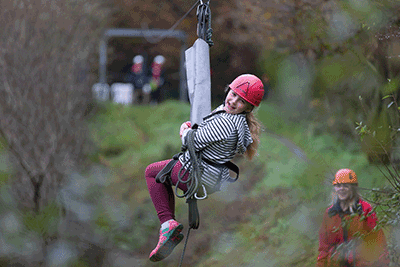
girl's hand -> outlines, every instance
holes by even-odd
[[[185,130],[191,128],[191,124],[188,120],[187,122],[184,122],[180,127],[180,136],[181,138],[184,131]]]

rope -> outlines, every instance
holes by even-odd
[[[182,151],[188,150],[191,160],[184,164],[181,168],[178,173],[178,181],[175,188],[175,192],[176,196],[181,198],[186,196],[186,202],[188,203],[189,211],[189,226],[184,246],[182,253],[180,262],[179,267],[182,265],[183,260],[189,237],[190,231],[192,228],[196,230],[199,226],[199,215],[197,207],[197,192],[201,184],[201,175],[202,173],[200,165],[201,155],[196,153],[194,143],[194,137],[197,130],[189,130],[186,136],[186,146],[182,147]],[[187,184],[187,191],[181,195],[177,192],[179,183]],[[184,176],[186,175],[190,168],[191,166],[193,171],[189,172],[188,180],[183,181]]]
[[[196,6],[200,1],[201,0],[197,0],[194,4],[178,21],[166,32],[164,34],[157,38],[154,38],[150,37],[151,35],[146,36],[146,34],[142,29],[143,36],[146,41],[153,44],[157,43],[161,41],[166,38],[169,34],[171,32],[181,23]],[[144,30],[148,30],[147,24],[143,23],[141,25]]]
[[[213,41],[211,40],[213,31],[211,27],[211,11],[209,7],[209,13],[208,24],[208,28],[206,34],[206,41],[209,45],[210,47],[214,45]]]
[[[196,154],[194,146],[194,140],[195,130],[191,130],[187,132],[186,141],[186,145],[184,149],[188,149],[191,160],[185,163],[181,168],[178,173],[178,179],[177,183],[175,187],[175,193],[177,197],[181,198],[185,197],[187,199],[194,197],[201,185],[200,183],[201,179],[201,175],[202,173],[200,165],[201,156]],[[178,192],[179,183],[187,184],[187,191],[180,195]],[[189,178],[185,181],[183,179],[187,172],[189,172]],[[189,171],[191,168],[192,170],[190,173]]]
[[[184,256],[187,245],[190,232],[191,228],[188,228],[188,229],[185,242],[183,250],[180,261],[179,266],[180,267],[182,266]]]

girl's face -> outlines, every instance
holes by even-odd
[[[338,184],[334,185],[335,192],[336,192],[340,201],[344,201],[349,200],[352,198],[351,185],[349,184]]]
[[[252,110],[252,105],[250,104],[238,95],[232,90],[229,90],[229,91],[225,100],[224,110],[228,113],[231,114],[239,114],[243,112],[251,112]]]

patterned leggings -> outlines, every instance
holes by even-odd
[[[156,162],[148,165],[145,172],[145,176],[149,192],[156,211],[161,224],[171,219],[175,219],[175,200],[174,189],[169,185],[161,183],[157,183],[155,179],[156,175],[172,160],[163,160],[165,161]],[[183,164],[178,161],[172,170],[171,175],[172,184],[176,185],[178,178],[178,173]],[[179,183],[178,188],[186,192],[187,188],[186,184]],[[189,173],[186,173],[183,179],[181,179],[185,181],[188,177]]]

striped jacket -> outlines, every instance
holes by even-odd
[[[245,153],[247,146],[253,142],[249,128],[247,123],[245,114],[232,114],[226,113],[223,109],[223,104],[217,108],[209,115],[204,118],[202,123],[198,127],[194,140],[195,150],[201,152],[202,157],[207,159],[214,163],[222,164],[227,162],[234,158],[237,153],[241,154]],[[220,167],[213,166],[202,160],[201,164],[203,168],[202,179],[203,184],[213,191],[219,190],[221,182],[231,179],[228,168],[224,166]],[[190,160],[190,156],[187,150],[179,159],[184,166]],[[182,136],[182,141],[185,145],[187,132],[193,129],[187,129]]]

